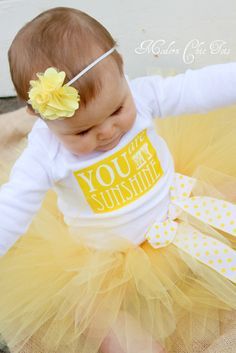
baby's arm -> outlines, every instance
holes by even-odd
[[[50,164],[47,156],[40,147],[40,145],[29,143],[29,144],[12,169],[9,182],[3,185],[0,190],[0,256],[4,255],[14,244],[20,236],[24,234],[29,226],[35,214],[39,209],[46,192],[52,185],[52,179],[50,173]]]
[[[236,103],[236,63],[231,63],[207,66],[203,68],[194,70],[189,69],[184,73],[165,78],[158,75],[141,77],[134,80],[131,83],[144,102],[153,117],[163,117],[188,113],[205,113],[211,110]]]

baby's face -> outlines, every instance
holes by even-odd
[[[113,148],[117,145],[124,134],[131,129],[135,121],[136,115],[136,110],[132,95],[125,77],[117,73],[107,72],[105,82],[100,95],[87,104],[86,108],[80,107],[72,118],[47,122],[48,126],[53,132],[65,147],[69,151],[78,156],[83,156],[98,151],[102,152],[107,151]]]

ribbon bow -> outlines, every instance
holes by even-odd
[[[175,172],[175,177],[170,190],[171,202],[169,206],[168,215],[166,221],[155,222],[149,229],[145,236],[148,241],[154,248],[158,248],[166,246],[171,243],[213,269],[236,284],[236,251],[229,246],[218,240],[208,235],[202,233],[198,230],[187,223],[177,221],[178,217],[183,211],[207,224],[232,235],[236,237],[236,205],[226,201],[206,196],[190,196],[191,192],[196,181],[195,179]]]

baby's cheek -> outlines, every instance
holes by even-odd
[[[128,115],[128,119],[126,119],[126,129],[129,130],[131,129],[135,121],[136,117],[136,111],[132,110]]]
[[[94,145],[93,141],[90,140],[92,139],[83,138],[79,138],[75,146],[74,147],[74,153],[76,153],[78,155],[82,156],[86,155],[90,153],[94,150]]]

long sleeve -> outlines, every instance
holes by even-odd
[[[192,113],[205,113],[211,110],[236,103],[236,63],[231,63],[207,66],[201,69],[192,70],[188,69],[185,73],[174,76],[164,78],[158,75],[142,77],[132,80],[132,85],[146,106],[153,117],[162,117]]]
[[[24,234],[32,221],[33,217],[40,207],[46,192],[52,185],[52,178],[50,174],[50,166],[49,158],[38,144],[29,143],[28,146],[20,157],[16,162],[11,172],[9,181],[1,187],[0,192],[0,256],[4,255],[20,236]]]

